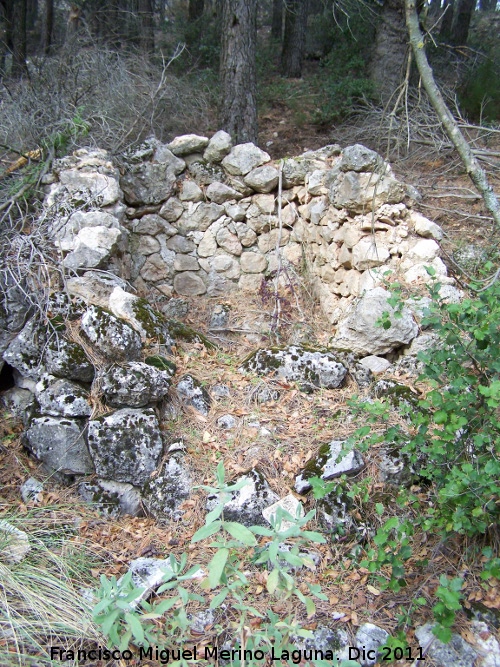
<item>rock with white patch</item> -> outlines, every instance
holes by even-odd
[[[260,471],[253,469],[234,481],[234,483],[245,482],[244,486],[239,490],[232,492],[230,500],[224,504],[224,518],[247,526],[260,525],[266,525],[267,521],[264,518],[262,513],[265,508],[270,506],[279,500],[277,494],[273,492],[265,478]],[[221,500],[217,495],[209,496],[207,503],[207,508],[209,511],[215,508]]]
[[[143,499],[149,513],[159,520],[166,519],[173,519],[177,520],[181,518],[181,512],[178,508],[190,495],[192,486],[190,474],[186,468],[172,455],[163,465],[155,476],[148,480],[143,487],[142,492]]]
[[[143,516],[141,496],[138,489],[131,484],[118,482],[110,480],[99,479],[94,482],[82,482],[78,488],[79,494],[85,502],[91,503],[104,515],[114,518],[125,515],[138,516]]]
[[[282,348],[265,348],[258,350],[245,360],[239,370],[243,372],[251,371],[263,376],[275,373],[277,377],[290,381],[296,381],[310,388],[317,388],[321,387],[329,389],[337,388],[342,385],[348,370],[342,365],[331,351],[325,350],[315,350],[299,345],[293,345]]]
[[[323,445],[315,458],[310,460],[300,475],[296,476],[295,488],[298,493],[302,493],[306,492],[312,488],[310,482],[308,481],[311,477],[318,476],[325,480],[330,480],[344,474],[349,475],[357,474],[364,466],[364,462],[360,453],[355,449],[350,449],[347,447],[345,452],[343,452],[346,441],[334,440],[327,444]]]
[[[137,358],[140,354],[142,346],[140,337],[136,331],[124,322],[116,318],[108,312],[97,306],[90,306],[84,314],[81,323],[81,328],[88,338],[104,356],[114,359],[124,360]]]
[[[158,420],[153,410],[124,408],[116,411],[109,415],[90,420],[88,424],[88,440],[89,448],[98,475],[103,478],[140,486],[146,482],[151,474],[155,470],[163,450],[163,445]]]
[[[94,467],[87,447],[85,424],[83,420],[58,417],[45,416],[33,419],[24,435],[24,441],[35,457],[41,461],[51,470],[68,474],[90,474],[94,472]]]
[[[99,385],[107,404],[113,407],[141,407],[158,402],[167,396],[170,386],[172,370],[160,370],[148,364],[140,362],[129,362],[121,366],[112,366],[99,375]]]

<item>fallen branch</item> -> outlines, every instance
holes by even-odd
[[[447,105],[435,81],[432,69],[428,62],[424,47],[424,37],[420,29],[418,16],[416,8],[416,0],[405,0],[406,20],[410,43],[421,79],[428,96],[450,140],[459,154],[469,176],[482,196],[487,209],[491,214],[497,228],[500,229],[500,205],[491,185],[489,184],[486,173],[480,165]]]

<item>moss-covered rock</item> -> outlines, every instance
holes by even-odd
[[[81,328],[88,338],[103,355],[113,360],[126,360],[138,358],[142,348],[141,339],[138,333],[127,324],[99,306],[91,305],[82,317]]]
[[[245,474],[234,480],[234,484],[245,479],[246,483],[241,489],[232,493],[231,499],[224,506],[224,519],[237,522],[246,526],[259,525],[267,526],[269,522],[264,518],[262,511],[279,500],[277,494],[273,492],[263,474],[258,469],[251,469]],[[208,497],[207,508],[209,511],[215,508],[220,500],[218,495]]]
[[[330,351],[326,349],[318,349],[310,348],[304,345],[293,345],[286,347],[278,347],[266,348],[258,350],[245,359],[239,370],[243,372],[254,372],[260,375],[266,375],[273,374],[287,381],[298,381],[306,388],[317,388],[321,387],[329,389],[338,388],[343,384],[347,371],[346,367],[338,361],[337,357]]]
[[[123,483],[106,480],[98,480],[94,483],[86,482],[81,483],[78,488],[79,494],[85,501],[93,504],[102,514],[115,518],[123,515],[142,516],[143,514],[140,491],[130,484]]]
[[[176,388],[179,396],[182,402],[196,409],[197,411],[206,416],[210,409],[211,403],[211,399],[208,393],[196,378],[188,374],[183,376],[179,381]]]
[[[44,361],[46,368],[49,373],[58,377],[88,383],[92,382],[95,372],[94,366],[88,358],[83,347],[77,343],[67,340],[60,336],[51,336],[45,351]]]
[[[304,493],[308,491],[312,488],[309,480],[313,477],[319,477],[325,480],[330,480],[344,474],[353,475],[360,471],[365,465],[360,453],[356,450],[347,448],[344,454],[343,449],[345,441],[334,440],[329,443],[321,446],[318,455],[310,460],[296,479],[295,488],[298,493]]]
[[[163,445],[158,420],[153,410],[149,409],[145,410],[126,408],[88,422],[88,438],[89,448],[98,475],[104,478],[122,482],[127,482],[136,486],[142,486],[147,480],[156,467],[163,450]]]
[[[112,366],[101,373],[99,377],[101,390],[108,405],[115,407],[143,407],[149,404],[156,403],[161,400],[168,394],[172,372],[168,370],[160,370],[151,365],[140,362],[129,362],[120,367]]]

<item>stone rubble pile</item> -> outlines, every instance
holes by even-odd
[[[416,399],[409,387],[373,379],[393,364],[391,354],[404,347],[408,369],[417,367],[416,352],[436,343],[433,332],[418,333],[423,300],[411,299],[396,313],[388,301],[390,294],[382,285],[388,271],[409,288],[430,280],[429,265],[443,285],[443,296],[452,301],[461,297],[439,256],[440,227],[412,209],[408,191],[378,154],[358,144],[344,149],[334,145],[277,162],[253,144],[233,145],[227,132],[218,132],[210,139],[194,135],[179,136],[166,145],[152,139],[122,157],[119,165],[99,149],[82,149],[56,163],[54,173],[45,179],[47,190],[45,206],[51,220],[50,233],[67,275],[64,291],[51,296],[45,317],[29,315],[17,285],[6,285],[6,304],[0,313],[0,354],[13,373],[15,387],[4,393],[4,403],[20,415],[25,425],[24,444],[62,482],[77,482],[81,496],[111,516],[150,514],[160,520],[182,519],[182,502],[190,497],[192,480],[184,447],[169,431],[169,421],[176,412],[176,402],[207,417],[215,400],[231,395],[225,384],[206,389],[191,373],[178,378],[170,354],[178,337],[212,346],[202,335],[170,317],[183,317],[186,304],[180,297],[216,297],[235,291],[258,292],[264,278],[288,280],[280,267],[299,272],[306,265],[325,314],[337,327],[328,349],[311,348],[298,339],[286,347],[258,349],[243,362],[239,372],[297,382],[302,391],[340,388],[349,373],[361,387],[371,386],[371,396],[388,395],[395,409]],[[270,525],[279,506],[303,517],[303,506],[293,495],[280,499],[259,470],[253,467],[233,482],[247,482],[232,494],[225,508],[225,518],[247,525]],[[361,454],[341,440],[326,443],[296,478],[295,489],[299,495],[310,491],[312,476],[328,480],[355,475],[366,465]],[[325,533],[369,535],[373,529],[355,519],[345,487],[339,485],[318,503],[318,519]],[[410,485],[419,472],[388,443],[380,462],[381,480]],[[363,624],[356,635],[356,647],[370,648],[373,656],[360,662],[373,665],[388,634],[373,624]],[[141,559],[130,567],[153,591],[162,577],[168,561]],[[3,524],[0,533],[10,536],[10,560],[17,561],[29,550],[28,537]],[[320,627],[315,633],[315,648],[349,644],[347,633]],[[22,490],[24,502],[38,502],[43,486],[31,477]],[[146,298],[154,291],[169,299],[163,314],[154,310]],[[241,420],[227,413],[219,418],[216,426],[227,431],[239,427]],[[279,392],[258,386],[252,401],[278,400]],[[225,327],[227,313],[219,303],[212,315],[213,327]],[[478,652],[463,655],[450,664],[471,664]],[[445,665],[439,642],[433,642],[433,659]],[[207,511],[214,509],[220,498],[208,497]],[[387,330],[377,324],[382,317],[392,318]],[[423,627],[421,643],[426,644],[430,629]]]
[[[47,204],[57,212],[51,229],[65,267],[73,271],[108,268],[130,282],[144,296],[153,286],[168,296],[218,296],[236,290],[257,292],[264,276],[274,275],[281,263],[298,271],[306,264],[322,306],[332,323],[336,323],[354,298],[380,285],[388,271],[410,286],[430,280],[425,267],[430,265],[443,283],[447,283],[446,268],[439,256],[440,227],[409,207],[411,200],[404,185],[396,179],[389,165],[378,154],[358,144],[341,150],[337,144],[272,163],[268,154],[251,143],[233,146],[229,135],[220,130],[210,139],[193,135],[182,136],[165,145],[153,139],[122,157],[121,174],[104,151],[82,149],[58,162],[48,187]],[[277,191],[281,175],[282,189]]]

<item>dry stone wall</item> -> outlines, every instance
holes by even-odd
[[[387,270],[396,274],[401,282],[413,285],[430,279],[425,267],[431,265],[442,283],[452,282],[439,255],[440,227],[411,209],[412,201],[405,186],[396,179],[389,165],[376,153],[359,144],[342,149],[336,144],[292,158],[272,162],[268,154],[251,143],[233,146],[228,134],[220,130],[210,139],[194,135],[179,136],[167,145],[152,140],[122,157],[118,168],[103,151],[83,149],[59,162],[48,186],[46,204],[55,211],[52,229],[56,245],[60,248],[62,263],[70,272],[79,274],[90,269],[107,269],[129,281],[145,297],[153,287],[167,296],[219,296],[236,290],[257,292],[264,276],[275,275],[279,267],[307,271],[324,310],[332,323],[336,323],[354,298],[380,285]]]

